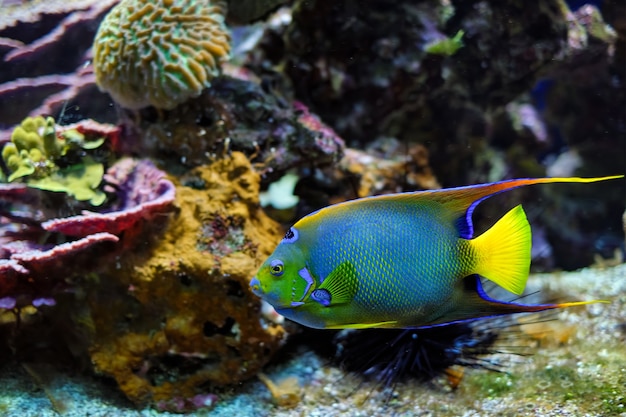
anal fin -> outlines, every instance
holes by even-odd
[[[478,275],[472,275],[464,279],[463,284],[464,285],[463,292],[452,309],[446,312],[431,322],[423,325],[414,326],[420,328],[432,327],[457,323],[464,322],[474,321],[478,319],[512,314],[537,312],[554,309],[572,307],[582,305],[597,303],[606,303],[609,301],[599,300],[571,302],[552,304],[521,304],[501,301],[491,298],[483,289],[482,284]]]

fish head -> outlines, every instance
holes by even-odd
[[[288,237],[294,233],[292,228],[270,256],[262,265],[256,275],[250,282],[250,286],[253,293],[269,303],[277,309],[298,307],[303,304],[303,300],[315,285],[315,281],[306,267],[306,257],[299,244]]]

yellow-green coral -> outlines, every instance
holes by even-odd
[[[42,117],[28,118],[23,121],[20,126],[16,127],[12,133],[10,142],[2,149],[2,156],[8,169],[11,171],[8,181],[13,181],[18,178],[24,177],[35,173],[36,167],[41,171],[49,169],[49,164],[44,155],[43,141],[39,132],[42,132],[46,124],[46,120]]]
[[[80,201],[88,201],[93,205],[100,205],[105,201],[106,195],[98,189],[104,174],[104,166],[89,156],[80,156],[80,163],[68,165],[63,159],[69,153],[76,150],[87,150],[96,148],[104,142],[104,137],[88,141],[82,133],[72,129],[66,130],[57,135],[54,119],[50,117],[46,119],[40,117],[26,118],[12,133],[11,142],[5,145],[2,151],[2,157],[6,166],[10,172],[6,180],[10,181],[23,180],[27,185],[44,190],[58,192],[65,192]]]
[[[220,71],[220,61],[227,59],[230,52],[230,37],[224,24],[225,4],[219,1],[199,0],[123,0],[103,20],[94,41],[94,67],[97,83],[101,89],[108,92],[118,104],[130,109],[138,109],[151,105],[158,108],[170,109],[192,97],[198,96],[201,92]]]

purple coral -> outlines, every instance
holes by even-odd
[[[293,101],[293,108],[297,115],[297,121],[311,132],[313,133],[315,145],[324,153],[330,155],[335,155],[338,149],[343,149],[344,145],[343,141],[332,128],[322,122],[318,116],[310,112],[307,106],[298,101]]]
[[[75,99],[79,100],[82,115],[92,109],[105,116],[110,100],[105,94],[100,94],[95,86],[92,68],[87,64],[91,59],[91,47],[97,24],[103,17],[119,0],[47,0],[35,2],[14,2],[1,5],[0,24],[0,105],[4,111],[2,123],[6,127],[17,123],[28,115],[56,115],[66,100]]]
[[[117,242],[119,238],[109,233],[99,233],[78,240],[57,245],[47,244],[39,244],[32,241],[14,241],[7,243],[2,243],[0,255],[9,257],[0,260],[0,309],[8,309],[30,305],[37,307],[44,305],[50,306],[55,304],[54,293],[66,283],[61,279],[51,279],[50,271],[63,269],[76,261],[75,257],[80,254],[90,253],[104,242]],[[5,232],[1,228],[0,233]]]

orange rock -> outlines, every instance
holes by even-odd
[[[164,404],[175,399],[188,399],[207,392],[213,386],[235,383],[255,375],[268,360],[284,339],[285,333],[281,326],[262,318],[260,300],[249,292],[248,283],[258,266],[271,252],[282,236],[283,229],[263,213],[258,202],[259,178],[243,154],[234,152],[232,156],[195,169],[181,178],[182,183],[194,184],[195,188],[177,184],[176,209],[173,215],[154,222],[154,228],[165,228],[162,233],[146,234],[134,252],[122,254],[108,270],[99,276],[99,283],[88,294],[94,326],[94,334],[90,349],[91,357],[97,371],[114,378],[128,397],[136,403],[155,403]]]

